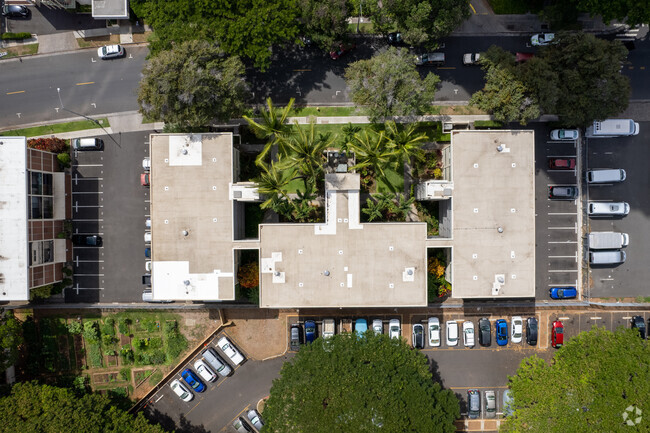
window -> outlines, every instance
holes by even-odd
[[[48,241],[36,241],[30,243],[30,266],[45,264],[54,262],[54,243],[53,239]]]
[[[30,179],[31,183],[30,188],[30,219],[53,219],[53,178],[52,173],[30,172]]]

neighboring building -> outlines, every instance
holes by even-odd
[[[71,183],[69,175],[58,170],[58,162],[55,154],[35,149],[27,149],[25,137],[0,137],[0,183],[2,187],[0,195],[0,301],[29,300],[29,289],[58,282],[63,280],[63,264],[72,259],[72,252],[67,239],[58,237],[64,230],[64,220],[71,218]]]
[[[129,19],[129,4],[128,0],[92,0],[92,14],[93,18],[98,19],[116,20],[121,19]],[[80,3],[87,3],[87,0],[85,1],[80,1]]]

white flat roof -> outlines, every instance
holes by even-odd
[[[452,268],[453,275],[452,296],[460,298],[502,298],[535,297],[535,209],[534,166],[534,130],[484,131],[452,131],[452,171],[454,190],[452,201],[453,235]]]
[[[27,156],[26,137],[0,137],[0,266],[0,301],[29,300],[29,280],[28,229]]]

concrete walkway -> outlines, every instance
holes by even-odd
[[[74,32],[64,32],[62,33],[58,33],[39,35],[38,40],[39,44],[38,49],[38,54],[42,54],[60,52],[75,50],[80,48],[75,37]]]

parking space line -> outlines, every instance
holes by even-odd
[[[566,213],[562,212],[549,212],[548,215],[577,215],[577,212]]]
[[[193,410],[201,404],[202,400],[202,399],[198,401],[196,405],[189,410],[185,415],[189,415]]]
[[[104,274],[75,274],[77,273],[73,274],[74,277],[89,276],[104,276]]]
[[[566,256],[553,256],[549,255],[548,258],[574,258],[575,256],[576,255]]]
[[[103,191],[73,191],[72,193],[73,195],[78,194],[103,194]]]
[[[102,219],[76,219],[76,218],[72,221],[77,222],[101,222],[104,220]]]
[[[547,227],[548,230],[573,230],[576,228],[574,227]]]
[[[576,244],[579,242],[575,241],[548,241],[549,244]]]
[[[76,167],[103,167],[103,164],[77,164]]]
[[[563,320],[568,320],[571,318],[567,317],[558,317],[558,320],[562,321]]]
[[[561,272],[576,272],[577,274],[578,270],[576,269],[574,270],[549,270],[548,272],[560,273]]]

